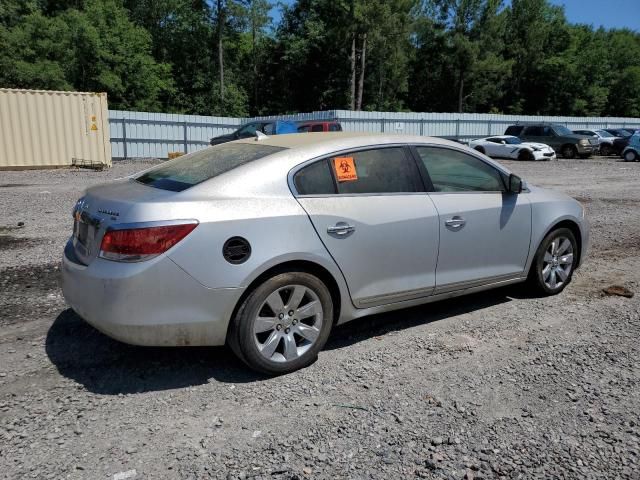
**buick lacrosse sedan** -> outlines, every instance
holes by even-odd
[[[524,281],[537,293],[551,295],[561,293],[586,255],[589,228],[581,204],[563,194],[534,187],[478,152],[455,143],[433,138],[335,133],[314,133],[246,139],[211,147],[164,163],[128,178],[88,189],[74,209],[74,230],[63,255],[63,292],[70,306],[89,323],[115,339],[140,346],[229,345],[251,368],[273,374],[289,372],[312,363],[325,343],[333,326],[365,316]]]

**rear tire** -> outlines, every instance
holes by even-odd
[[[571,145],[566,145],[562,147],[561,151],[563,158],[568,159],[572,159],[576,157],[577,155],[577,150],[575,146]]]
[[[475,150],[483,154],[485,154],[486,153],[484,148],[482,146],[479,146],[475,147]]]
[[[572,231],[566,228],[559,228],[549,233],[543,240],[538,248],[530,269],[528,279],[529,285],[536,293],[547,296],[556,295],[563,291],[570,282],[578,260],[578,252],[576,239]]]
[[[272,375],[284,374],[306,367],[315,361],[319,352],[325,344],[331,331],[333,320],[333,303],[329,290],[321,280],[310,274],[299,270],[278,274],[268,279],[258,286],[244,299],[230,325],[227,342],[237,356],[254,370]]]

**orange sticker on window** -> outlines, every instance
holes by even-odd
[[[337,180],[340,182],[345,182],[354,181],[358,180],[357,174],[355,166],[353,157],[334,157],[334,169],[336,173]]]

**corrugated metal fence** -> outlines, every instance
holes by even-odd
[[[139,112],[117,111],[111,110],[109,117],[113,158],[155,157],[164,159],[171,152],[190,152],[206,147],[211,137],[232,132],[241,124],[258,119],[318,120],[339,120],[344,131],[399,133],[403,134],[436,136],[460,140],[503,134],[508,126],[517,123],[546,121],[563,124],[572,129],[587,129],[629,127],[640,127],[640,119],[634,118],[569,117],[549,116],[530,116],[483,114],[376,112],[359,112],[344,110],[321,111],[288,115],[249,118],[217,117]]]

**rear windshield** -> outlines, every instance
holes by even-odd
[[[227,143],[211,147],[172,160],[144,173],[135,179],[139,182],[156,188],[179,192],[245,164],[278,152],[285,148],[265,145],[242,143]]]

